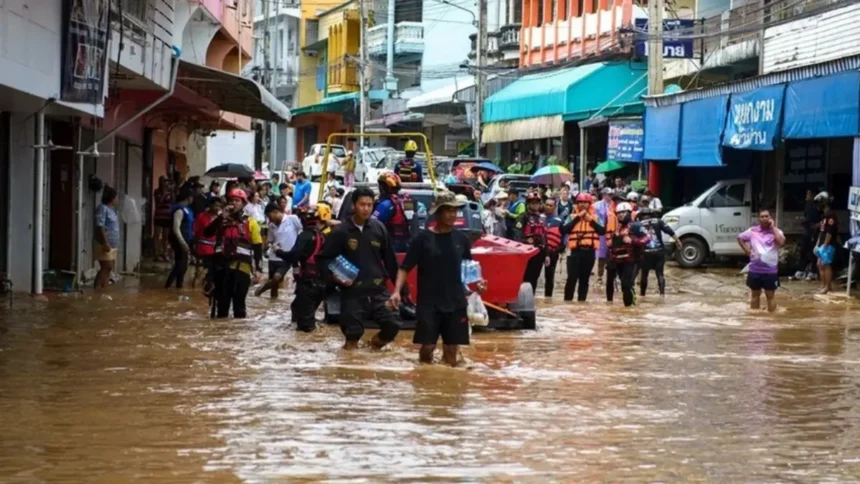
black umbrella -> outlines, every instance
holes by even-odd
[[[255,172],[253,169],[244,164],[232,163],[226,163],[212,168],[205,173],[205,176],[212,178],[250,178],[254,176]]]

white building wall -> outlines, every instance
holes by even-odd
[[[241,132],[218,130],[216,136],[208,139],[206,153],[206,169],[208,170],[218,165],[226,163],[237,163],[246,165],[253,168],[254,164],[254,132]]]
[[[8,262],[8,272],[15,291],[26,292],[31,290],[32,282],[34,235],[33,223],[35,206],[34,191],[35,164],[32,146],[35,140],[35,125],[32,118],[28,120],[28,114],[13,113],[10,120],[11,128],[10,146],[11,150],[10,167],[10,200],[9,238],[10,256]]]
[[[764,35],[762,61],[762,74],[791,69],[807,65],[825,62],[849,56],[860,54],[860,30],[857,26],[860,21],[860,4],[856,3],[848,6],[774,27],[765,30]]]
[[[37,1],[39,2],[7,1],[0,0],[0,84],[45,99],[59,94],[60,84],[62,15],[61,2]]]

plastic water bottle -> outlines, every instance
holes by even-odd
[[[469,285],[478,282],[482,279],[481,268],[478,262],[471,260],[464,260],[461,265],[461,279],[464,284]]]
[[[336,277],[338,279],[344,282],[354,282],[354,281],[358,274],[358,268],[345,258],[343,256],[339,256],[330,264],[329,268]]]

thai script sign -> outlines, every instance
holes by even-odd
[[[644,130],[642,121],[610,121],[607,148],[607,159],[622,162],[640,163],[644,157]]]
[[[759,150],[768,151],[773,150],[778,141],[784,93],[785,89],[783,85],[758,89],[749,93],[732,94],[723,137],[723,146],[739,149]]]

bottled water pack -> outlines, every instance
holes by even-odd
[[[348,283],[354,282],[358,274],[359,270],[358,268],[343,256],[339,256],[334,260],[333,260],[329,266],[329,270],[333,273],[338,280]]]
[[[482,280],[481,266],[477,261],[471,260],[464,260],[461,264],[461,279],[465,285],[476,283]]]

